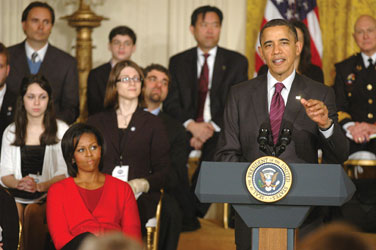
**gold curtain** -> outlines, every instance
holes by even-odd
[[[335,73],[334,64],[341,61],[346,58],[359,51],[359,50],[352,36],[354,24],[358,16],[365,14],[376,16],[376,0],[317,0],[318,9],[323,42],[323,56],[322,60],[325,79],[325,84],[329,85],[333,85]],[[247,0],[247,11],[246,52],[249,62],[249,69],[250,77],[254,75],[255,59],[255,46],[257,37],[265,10],[266,1],[254,0]]]

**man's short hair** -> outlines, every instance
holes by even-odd
[[[144,67],[144,75],[146,79],[147,75],[147,74],[153,70],[156,70],[162,72],[167,75],[169,82],[170,80],[170,75],[169,70],[165,67],[159,64],[152,64],[148,65],[145,69]]]
[[[192,14],[191,17],[191,26],[195,26],[196,23],[199,15],[202,14],[202,18],[204,19],[207,12],[212,12],[216,13],[220,20],[220,24],[222,24],[223,16],[223,14],[221,10],[214,6],[206,5],[207,6],[202,6],[195,9]]]
[[[132,29],[127,26],[118,26],[114,28],[110,31],[109,37],[109,41],[111,44],[112,39],[117,35],[126,35],[130,37],[133,42],[134,46],[136,44],[136,40],[137,38],[135,33]]]
[[[6,47],[3,43],[0,42],[0,54],[4,55],[6,58],[6,63],[8,66],[9,62],[9,53]]]
[[[55,16],[53,8],[47,3],[45,2],[36,1],[31,3],[24,9],[24,10],[22,14],[22,22],[26,21],[29,13],[33,8],[39,7],[48,9],[50,11],[52,24],[54,24],[55,20]]]
[[[261,41],[262,35],[265,29],[268,28],[278,26],[286,26],[293,35],[295,39],[295,42],[299,40],[298,39],[297,32],[295,27],[290,21],[283,19],[273,19],[269,21],[261,28],[259,39],[261,45]]]

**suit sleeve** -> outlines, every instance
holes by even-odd
[[[338,65],[336,65],[336,73],[334,85],[333,87],[335,92],[337,110],[339,115],[338,120],[341,125],[343,125],[348,122],[352,121],[350,114],[348,113],[349,103],[348,99],[347,98],[345,88],[345,80],[343,74],[341,74],[341,67]]]
[[[64,84],[61,102],[60,103],[60,108],[56,106],[56,111],[57,117],[65,121],[66,123],[71,124],[76,120],[79,115],[79,95],[78,86],[79,88],[78,78],[77,63],[74,58],[71,62],[66,62],[69,64],[66,76],[64,80]]]
[[[237,162],[242,161],[242,150],[239,137],[239,128],[238,109],[238,105],[235,94],[232,87],[230,91],[225,108],[224,115],[223,128],[220,133],[219,140],[217,146],[217,150],[215,156],[215,161],[233,162]]]
[[[99,78],[95,76],[95,71],[91,70],[88,77],[87,84],[87,102],[88,114],[89,116],[94,114],[102,110],[103,106],[103,102],[100,97],[101,96],[100,89],[98,86],[100,86],[100,83],[98,82]]]
[[[69,232],[69,228],[67,222],[67,216],[66,212],[64,208],[64,202],[62,198],[68,194],[63,189],[62,185],[58,183],[53,185],[49,189],[47,197],[47,208],[46,208],[48,228],[50,233],[56,249],[60,249],[70,241],[75,237]]]
[[[124,185],[124,190],[125,196],[120,198],[123,199],[123,208],[124,208],[122,212],[123,214],[121,220],[121,227],[124,234],[128,235],[140,241],[142,240],[141,233],[141,229],[139,213],[137,204],[132,190],[129,185],[130,184],[124,183],[120,183]]]
[[[5,190],[0,190],[1,198],[0,200],[1,202],[0,210],[1,214],[0,225],[2,229],[2,235],[3,249],[12,250],[17,250],[19,238],[19,221],[16,204],[13,197],[11,197]]]
[[[326,163],[342,163],[347,160],[349,153],[349,143],[343,132],[341,127],[338,123],[338,117],[336,111],[335,97],[333,89],[327,88],[328,90],[324,100],[324,102],[328,108],[329,116],[334,122],[333,134],[327,139],[325,139],[321,132],[320,135],[321,147],[323,151],[323,161]]]

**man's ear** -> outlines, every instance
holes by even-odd
[[[190,25],[190,29],[189,27],[191,33],[192,33],[193,36],[194,34],[194,26]]]
[[[263,60],[264,61],[265,61],[263,53],[261,46],[258,46],[258,51],[260,55]]]
[[[300,55],[300,54],[302,50],[303,45],[301,41],[297,41],[296,44],[296,54],[297,56]]]

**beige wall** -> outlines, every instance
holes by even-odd
[[[198,6],[208,4],[217,6],[224,12],[224,18],[220,46],[235,50],[244,54],[245,46],[246,4],[246,0],[104,0],[104,4],[91,8],[99,15],[107,16],[109,20],[103,21],[101,26],[95,29],[92,36],[93,43],[96,47],[93,51],[93,67],[97,66],[111,59],[107,47],[109,30],[118,25],[128,25],[137,33],[137,49],[132,59],[143,66],[153,62],[167,65],[169,56],[196,45],[189,30],[190,16],[193,10]],[[0,40],[8,46],[22,41],[24,37],[21,27],[21,12],[31,0],[0,0]],[[46,0],[55,9],[56,19],[50,40],[52,44],[74,55],[75,35],[74,29],[68,26],[66,21],[59,18],[71,14],[77,7],[73,5],[65,5],[66,0]]]

